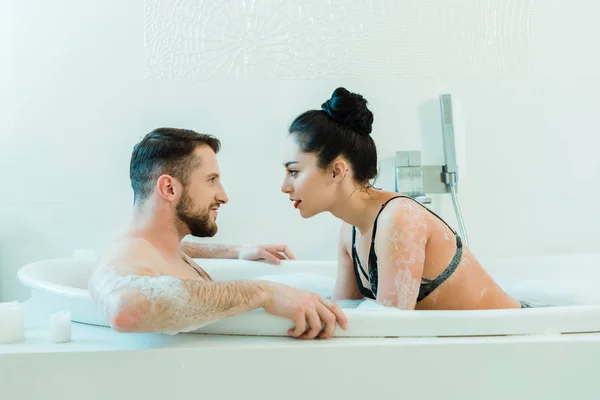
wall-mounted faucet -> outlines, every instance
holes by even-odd
[[[450,193],[459,225],[460,236],[468,247],[468,239],[458,199],[457,189],[458,181],[458,165],[456,159],[455,142],[453,121],[452,100],[450,94],[439,95],[442,127],[442,135],[445,165],[421,165],[421,151],[397,151],[395,157],[395,191],[403,193],[424,204],[429,204],[433,201],[426,193]]]
[[[398,151],[395,156],[395,165],[396,171],[395,178],[395,191],[400,192],[415,199],[423,204],[430,204],[432,199],[426,196],[423,184],[423,167],[421,161],[421,151]]]

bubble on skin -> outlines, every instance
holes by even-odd
[[[231,247],[226,245],[220,244],[211,243],[207,243],[202,246],[208,253],[212,253],[228,251],[232,248]]]
[[[414,308],[416,299],[417,298],[420,286],[420,280],[414,278],[409,269],[398,269],[394,282],[394,286],[396,298],[396,307],[402,309],[410,309]]]
[[[238,258],[242,260],[250,259],[254,257],[255,254],[259,251],[258,247],[254,246],[244,246],[240,248]]]
[[[108,323],[114,327],[119,327],[125,331],[173,334],[192,331],[222,319],[248,311],[260,304],[263,289],[260,285],[231,282],[214,282],[211,278],[185,251],[186,242],[180,252],[182,259],[198,272],[199,276],[195,279],[184,279],[162,274],[158,271],[143,267],[140,260],[129,266],[128,270],[119,271],[105,261],[98,260],[97,265],[88,282],[89,293]],[[107,251],[103,260],[117,260],[127,244],[127,252],[140,251],[158,255],[155,249],[148,247],[146,240],[134,239],[123,243]],[[191,245],[195,248],[203,247]]]
[[[387,297],[381,300],[383,305],[387,306],[391,306],[402,309],[414,309],[420,287],[421,277],[415,278],[409,268],[413,265],[423,265],[425,258],[425,251],[427,240],[427,225],[422,213],[423,211],[419,205],[405,202],[399,202],[393,207],[405,214],[409,214],[410,218],[403,219],[408,221],[407,225],[399,227],[395,227],[393,233],[388,239],[393,245],[396,254],[400,253],[394,261],[394,266],[396,269],[393,292],[389,293]]]
[[[220,254],[234,252],[237,250],[237,258],[241,260],[250,260],[254,259],[256,254],[260,251],[260,247],[253,245],[233,246],[215,243],[208,243],[201,246],[195,246],[189,251],[197,257],[194,258],[217,258]]]
[[[380,293],[384,296],[378,296],[377,302],[383,306],[389,307],[414,309],[421,282],[413,277],[410,273],[411,263],[415,263],[422,258],[424,263],[427,241],[427,235],[428,223],[437,218],[425,208],[408,200],[389,203],[389,207],[397,209],[392,214],[403,213],[412,217],[398,227],[386,238],[379,239],[388,240],[389,246],[402,253],[394,259],[389,261],[395,268],[394,284],[392,289],[388,289],[389,293]],[[457,281],[449,279],[445,282],[451,293],[455,290],[460,290],[460,293],[480,304],[488,303],[506,295],[502,287],[497,284],[481,284],[475,275],[467,272]],[[480,271],[481,267],[476,258],[467,247],[463,247],[463,254],[458,266],[459,269],[469,269],[474,268]],[[436,235],[443,234],[446,241],[453,240],[456,236],[452,230],[445,227],[442,232],[436,229]],[[435,305],[439,301],[440,291],[434,290],[427,298],[430,305]],[[459,283],[460,288],[452,288],[453,284]],[[418,232],[421,227],[426,232]]]
[[[173,335],[182,332],[189,332],[200,328],[222,318],[222,313],[212,309],[205,304],[201,307],[197,307],[183,280],[168,276],[161,276],[117,275],[113,269],[109,269],[99,277],[93,277],[97,282],[90,287],[90,293],[102,312],[107,321],[118,312],[123,300],[123,293],[129,294],[128,300],[130,304],[137,304],[140,314],[149,314],[153,317],[144,320],[144,331],[151,332],[158,332]]]
[[[435,306],[439,297],[441,291],[435,290],[431,293],[430,293],[428,297],[427,297],[431,304]]]
[[[480,300],[482,300],[485,295],[486,295],[488,291],[487,288],[483,288],[480,294]]]

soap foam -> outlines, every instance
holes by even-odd
[[[158,276],[118,275],[111,269],[101,274],[97,271],[91,278],[90,292],[107,320],[116,315],[125,302],[128,306],[127,323],[131,323],[137,331],[172,334],[193,331],[223,318],[249,311],[254,307],[250,304],[258,288],[250,285],[234,287],[237,283],[217,283],[205,281],[190,281],[168,276]]]

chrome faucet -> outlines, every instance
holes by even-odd
[[[418,201],[423,204],[429,204],[433,201],[430,197],[426,196],[423,183],[423,167],[421,161],[421,151],[397,151],[395,157],[395,191],[402,193]]]
[[[456,159],[455,142],[453,122],[452,100],[450,94],[439,95],[442,126],[442,134],[445,165],[421,165],[421,151],[398,151],[395,155],[395,191],[409,196],[422,204],[431,204],[432,200],[426,193],[450,193],[459,225],[460,236],[468,247],[468,239],[458,199],[457,189],[458,181],[458,165]]]

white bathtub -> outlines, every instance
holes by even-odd
[[[347,332],[338,328],[335,335],[347,337],[421,337],[511,335],[600,332],[600,254],[573,255],[497,260],[484,263],[486,268],[505,290],[518,299],[548,304],[553,306],[528,309],[472,311],[401,311],[393,309],[369,309],[371,304],[365,303],[360,306],[343,307],[350,323]],[[41,260],[22,267],[18,274],[20,281],[30,289],[35,306],[46,313],[69,309],[75,322],[95,325],[107,325],[86,290],[88,278],[93,265],[93,261],[77,258]],[[276,266],[255,262],[231,260],[197,259],[196,261],[211,274],[215,280],[252,279],[265,276],[328,296],[332,292],[336,266],[334,261],[288,261]],[[200,333],[235,335],[285,336],[293,322],[266,313],[261,309],[243,315],[222,320],[194,331]]]

